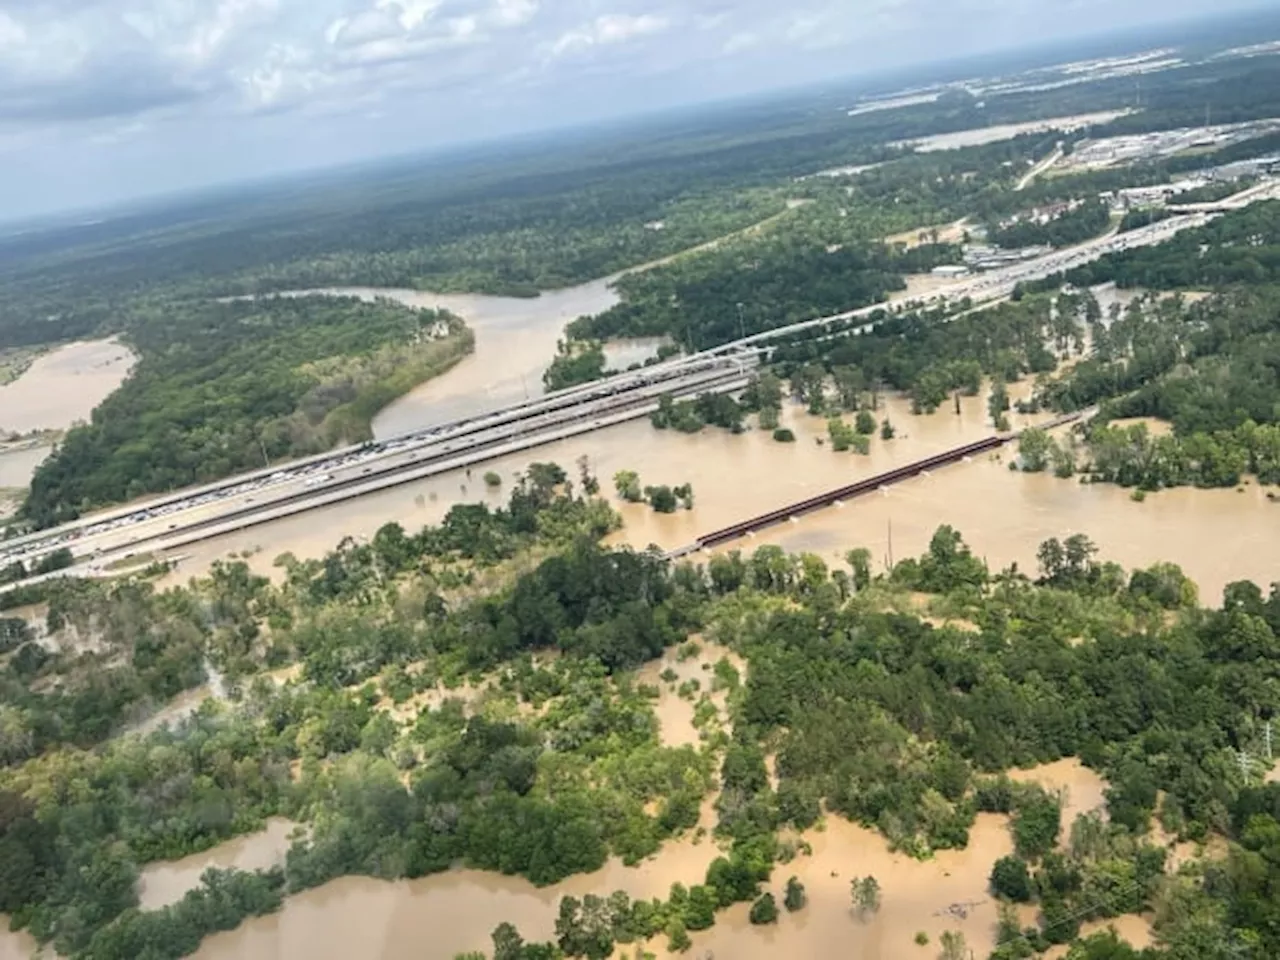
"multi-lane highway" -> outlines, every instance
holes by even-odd
[[[623,376],[463,421],[447,424],[384,442],[371,443],[178,494],[143,502],[3,544],[0,566],[19,561],[27,565],[53,551],[68,546],[76,556],[75,574],[93,574],[143,551],[171,550],[204,539],[481,462],[650,414],[665,394],[682,400],[706,393],[741,391],[758,359],[751,353],[731,358],[709,358],[695,364]]]
[[[1108,254],[1161,243],[1188,228],[1203,225],[1216,217],[1217,213],[1201,211],[1172,217],[1128,232],[1111,234],[1025,262],[959,279],[925,294],[910,299],[924,303],[945,301],[954,303],[966,299],[979,304],[1008,297],[1018,285],[1069,271]],[[836,328],[857,331],[868,330],[873,326],[872,317],[895,302],[891,301],[774,328],[706,351],[703,355],[730,354],[738,350],[765,346],[772,341],[788,338],[800,333]],[[861,327],[849,323],[860,319],[868,320]],[[899,303],[909,298],[900,296],[894,299]],[[1263,194],[1256,194],[1251,199],[1261,199]]]
[[[804,333],[870,329],[885,303],[779,327],[707,350],[460,421],[432,426],[394,439],[345,448],[284,465],[271,466],[211,484],[141,501],[0,544],[0,567],[19,561],[27,566],[59,548],[70,547],[78,560],[72,571],[88,575],[143,551],[161,551],[461,467],[649,414],[666,393],[683,399],[703,393],[739,391],[770,342]],[[917,300],[983,303],[1007,297],[1018,284],[1065,272],[1109,253],[1162,242],[1182,230],[1210,221],[1217,211],[1198,211],[1176,216],[1126,233],[1109,235],[1023,263],[954,281]],[[1265,184],[1223,201],[1238,206],[1275,194],[1275,184]]]
[[[336,474],[369,475],[399,464],[411,463],[431,453],[464,449],[475,436],[506,427],[526,433],[546,427],[567,411],[574,420],[615,403],[703,386],[722,376],[754,365],[759,351],[748,351],[732,358],[710,356],[633,371],[470,418],[432,426],[388,440],[357,445],[253,471],[202,486],[139,501],[46,530],[0,543],[0,564],[31,555],[39,549],[57,549],[106,532],[238,499],[251,504],[259,492],[286,493],[295,487],[316,488],[327,486]]]

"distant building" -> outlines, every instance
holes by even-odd
[[[965,276],[970,272],[968,266],[961,264],[956,265],[940,265],[935,267],[930,271],[931,275],[942,278],[955,278]]]

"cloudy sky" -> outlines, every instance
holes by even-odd
[[[1259,5],[1257,0],[0,0],[0,220],[263,175],[554,127],[935,59]]]

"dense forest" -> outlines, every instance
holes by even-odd
[[[448,369],[472,349],[473,336],[459,319],[445,313],[409,309],[387,301],[370,302],[320,296],[220,302],[162,300],[134,305],[128,320],[129,341],[142,356],[131,377],[95,411],[89,424],[71,428],[53,456],[38,468],[22,511],[24,518],[38,525],[62,522],[89,508],[221,477],[284,458],[318,452],[340,443],[369,439],[371,418],[384,406],[419,383]]]
[[[1085,468],[1093,478],[1151,490],[1180,485],[1237,486],[1246,473],[1267,484],[1280,482],[1280,329],[1277,324],[1280,289],[1272,284],[1239,288],[1190,303],[1179,296],[1150,295],[1133,300],[1107,324],[1095,323],[1091,329],[1092,354],[1067,372],[1041,386],[1040,401],[1060,410],[1074,410],[1101,402],[1101,413],[1085,435],[1090,458]],[[1156,417],[1173,425],[1172,436],[1155,436],[1142,427],[1114,428],[1108,421],[1126,417]]]
[[[377,336],[353,346],[317,301],[304,301],[319,321],[297,345],[271,335],[277,324],[238,324],[233,305],[196,305],[212,296],[348,283],[526,295],[591,279],[726,237],[712,247],[619,280],[623,304],[572,325],[573,343],[553,361],[545,382],[554,389],[600,376],[604,365],[595,341],[638,334],[667,334],[683,349],[698,349],[799,319],[874,303],[903,286],[902,275],[957,261],[960,249],[949,243],[883,245],[883,238],[908,230],[928,231],[967,216],[975,222],[997,221],[1031,204],[1091,198],[1100,190],[1167,177],[1186,157],[1130,170],[1052,178],[1012,189],[1030,165],[1053,150],[1061,133],[1040,133],[962,150],[917,153],[893,144],[930,133],[1072,112],[1091,97],[1091,109],[1113,105],[1120,88],[1105,80],[1068,89],[977,98],[953,89],[932,103],[858,114],[786,100],[559,143],[527,143],[503,157],[475,151],[426,163],[405,161],[360,176],[323,174],[289,189],[265,188],[0,240],[0,349],[120,332],[143,354],[136,376],[87,429],[72,433],[56,460],[41,471],[23,515],[43,525],[92,506],[212,477],[363,435],[372,409],[460,356],[467,342],[453,336],[394,362]],[[1190,78],[1221,74],[1225,86],[1257,82],[1271,67],[1265,62],[1225,63],[1169,72],[1151,80],[1152,109],[1166,95],[1172,110]],[[1100,205],[1088,203],[1043,228],[1059,243],[1096,231]],[[1265,139],[1190,159],[1200,165],[1257,153]],[[212,328],[232,334],[218,363],[206,364]],[[333,359],[352,349],[373,351],[347,371]],[[1223,255],[1240,272],[1256,270],[1244,250]],[[851,164],[864,167],[857,175],[814,175]]]
[[[541,463],[517,483],[507,509],[455,506],[441,526],[410,534],[392,523],[366,544],[347,543],[320,562],[284,558],[278,587],[235,562],[186,587],[158,592],[145,583],[45,585],[48,632],[99,637],[99,644],[43,658],[25,620],[2,621],[5,697],[0,778],[0,908],[70,958],[181,957],[207,934],[280,907],[282,897],[344,874],[417,877],[461,862],[546,883],[599,867],[610,854],[635,864],[697,824],[703,799],[714,796],[721,854],[696,886],[674,886],[666,899],[634,902],[619,894],[561,901],[555,944],[526,946],[508,925],[494,932],[503,956],[606,956],[613,945],[664,935],[678,948],[732,902],[755,901],[756,922],[771,922],[760,888],[796,850],[778,832],[810,829],[824,816],[844,816],[879,830],[893,847],[915,856],[964,845],[977,811],[1009,813],[1016,854],[993,865],[993,891],[1010,902],[1037,901],[1040,926],[1002,930],[1001,960],[1074,939],[1082,921],[1154,908],[1163,958],[1216,957],[1244,941],[1256,960],[1276,951],[1273,853],[1280,787],[1264,787],[1231,751],[1258,752],[1263,722],[1274,715],[1280,593],[1235,583],[1219,611],[1197,608],[1195,588],[1169,563],[1131,574],[1100,560],[1083,536],[1042,545],[1038,580],[1011,570],[993,576],[953,529],[940,528],[927,553],[876,577],[866,551],[851,551],[846,569],[770,547],[689,567],[595,543],[618,522],[606,504],[574,493],[597,482]],[[158,911],[137,909],[137,870],[147,862],[202,850],[281,814],[308,826],[281,867],[256,873],[212,871],[182,901]],[[662,747],[653,705],[658,690],[635,682],[631,670],[696,633],[732,649],[746,670],[720,659],[710,688],[690,687],[704,739],[698,747]],[[1105,814],[1064,825],[1056,796],[1007,781],[1002,771],[1077,754],[1110,780]],[[153,733],[105,739],[173,692],[199,683],[210,666],[222,671],[231,699]],[[1195,874],[1168,875],[1164,849],[1149,833],[1156,820],[1173,836],[1230,838],[1230,854]],[[966,626],[930,626],[910,598],[927,593],[932,613]],[[261,673],[293,665],[284,681]],[[709,699],[726,693],[727,717]],[[787,890],[796,910],[804,891]]]
[[[876,326],[863,333],[849,331],[834,333],[820,341],[799,337],[779,345],[772,355],[773,367],[792,384],[792,393],[817,412],[832,408],[856,410],[877,392],[893,389],[910,395],[916,413],[932,413],[956,391],[977,396],[986,376],[1007,384],[1030,374],[1044,374],[1057,368],[1060,356],[1080,353],[1084,347],[1083,303],[1072,297],[1030,297],[973,311],[965,304],[871,315]]]
[[[907,248],[883,244],[883,238],[907,229],[959,220],[979,199],[1008,190],[1026,166],[1053,149],[1054,136],[1030,135],[982,147],[918,155],[845,178],[815,178],[796,186],[797,198],[806,203],[766,231],[750,234],[644,272],[625,276],[616,284],[623,302],[598,316],[580,318],[568,328],[570,336],[586,341],[666,334],[693,351],[797,321],[868,305],[905,286],[901,274],[924,273],[938,264],[959,262],[960,249],[954,244],[930,242]]]
[[[1224,215],[1201,227],[1182,231],[1162,244],[1111,254],[1068,273],[1066,279],[1078,287],[1113,282],[1122,287],[1144,287],[1161,290],[1213,287],[1238,283],[1260,283],[1280,281],[1280,200],[1254,203],[1242,210]],[[1062,277],[1045,280],[1044,286],[1057,285]]]

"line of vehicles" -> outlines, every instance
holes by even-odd
[[[1182,230],[1203,225],[1214,218],[1215,214],[1199,212],[1169,218],[1126,232],[1095,240],[1081,246],[1051,253],[1035,260],[979,275],[937,292],[949,298],[961,298],[975,294],[986,295],[1018,284],[1076,268],[1105,255],[1163,242]]]
[[[1123,233],[1089,241],[1079,246],[1052,252],[1041,257],[960,280],[905,302],[959,301],[967,297],[980,303],[1006,295],[1019,283],[1038,279],[1068,271],[1110,253],[1163,242],[1182,230],[1207,223],[1219,214],[1209,212],[1200,212],[1174,217]],[[813,329],[828,328],[834,324],[871,316],[877,311],[884,311],[889,304],[880,303],[828,316],[794,323],[713,348],[707,353],[731,355],[733,351]],[[869,330],[875,323],[869,322],[855,331]]]
[[[242,504],[254,504],[264,491],[296,483],[304,490],[317,492],[337,479],[336,474],[359,467],[357,477],[401,469],[428,455],[437,456],[467,445],[469,437],[508,424],[534,420],[569,407],[583,407],[631,392],[641,396],[670,381],[683,381],[703,373],[712,379],[718,372],[753,365],[767,340],[866,316],[885,306],[880,304],[784,326],[700,353],[671,360],[470,418],[419,430],[387,441],[373,442],[298,461],[282,470],[268,468],[129,508],[120,508],[95,519],[75,521],[58,529],[31,534],[0,544],[0,565],[23,561],[112,532],[192,510],[239,499]],[[928,299],[994,299],[1020,283],[1063,272],[1110,253],[1161,242],[1184,229],[1204,224],[1218,215],[1210,212],[1196,212],[1167,219],[1121,234],[1116,234],[948,285],[935,291]],[[397,464],[374,462],[395,455],[408,455]],[[1238,195],[1244,200],[1258,198],[1257,188]],[[166,529],[175,530],[181,525],[174,521]]]
[[[333,484],[411,468],[418,463],[472,446],[479,435],[492,434],[491,441],[556,424],[566,410],[580,410],[583,417],[621,397],[636,396],[638,400],[659,395],[668,382],[686,389],[691,385],[706,384],[754,364],[754,357],[745,356],[728,360],[724,358],[688,358],[690,362],[633,372],[479,416],[431,427],[385,441],[372,441],[269,472],[262,470],[210,486],[123,509],[94,520],[82,520],[54,530],[44,531],[0,544],[0,564],[31,560],[68,545],[79,555],[92,556],[98,553],[87,541],[167,517],[177,522],[177,514],[226,503],[238,509],[257,504],[266,507],[302,492],[318,493]],[[173,521],[160,532],[177,530],[181,524]]]

